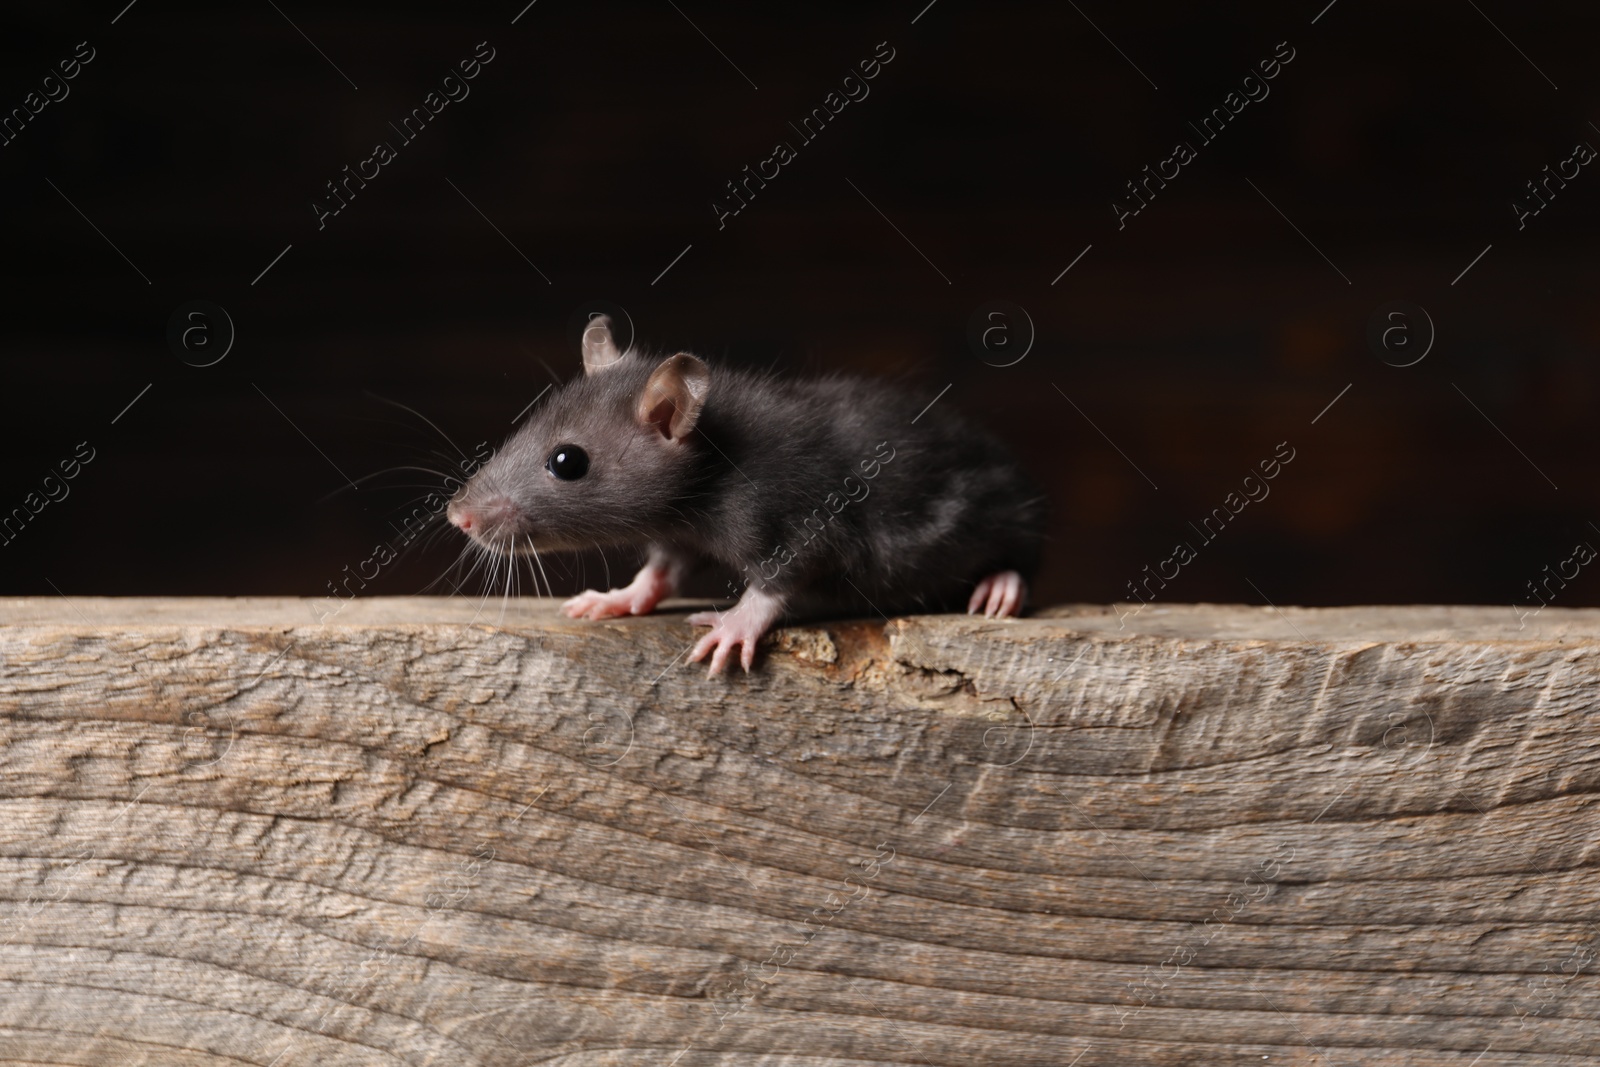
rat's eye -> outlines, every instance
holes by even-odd
[[[589,468],[589,459],[585,451],[575,445],[560,445],[553,451],[547,461],[546,467],[554,476],[562,480],[575,480],[583,477]]]

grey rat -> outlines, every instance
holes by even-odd
[[[563,603],[568,616],[595,619],[649,613],[705,561],[732,568],[745,587],[734,609],[690,614],[690,625],[712,627],[692,649],[690,662],[712,655],[708,673],[717,675],[736,646],[745,671],[751,670],[757,642],[779,619],[822,615],[951,610],[961,604],[991,616],[1020,614],[1044,539],[1045,500],[998,441],[964,421],[951,408],[874,381],[836,377],[796,381],[711,365],[686,352],[660,359],[617,349],[606,317],[597,316],[583,333],[583,376],[557,389],[449,501],[448,519],[486,549],[514,553],[629,545],[646,549],[646,561],[628,587],[585,592]]]

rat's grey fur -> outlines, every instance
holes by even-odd
[[[1031,582],[1044,537],[1045,499],[998,441],[959,418],[948,399],[923,412],[931,398],[879,382],[835,377],[800,382],[716,366],[694,428],[676,442],[638,421],[637,400],[660,360],[629,351],[556,390],[459,493],[456,500],[476,504],[496,493],[511,498],[519,519],[503,531],[484,531],[486,544],[530,540],[540,550],[626,544],[648,548],[681,571],[711,560],[733,569],[738,581],[779,596],[790,615],[960,610],[980,578],[1013,569]],[[559,481],[544,468],[552,450],[575,443],[591,457],[588,474],[574,481]],[[808,515],[823,528],[809,541]],[[780,545],[793,552],[786,563]]]

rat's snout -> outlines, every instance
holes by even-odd
[[[479,501],[450,500],[446,513],[449,522],[475,538],[490,542],[506,537],[515,538],[521,525],[521,513],[512,500],[503,494],[496,494]]]
[[[465,532],[471,532],[476,522],[476,518],[474,512],[459,501],[452,499],[448,505],[446,514],[449,522]]]

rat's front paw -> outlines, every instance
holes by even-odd
[[[563,603],[562,609],[569,617],[596,620],[629,615],[648,614],[655,606],[655,602],[632,588],[610,590],[604,593],[589,589]]]
[[[724,613],[702,612],[691,615],[687,621],[694,626],[709,625],[713,628],[698,641],[689,657],[689,662],[699,662],[710,652],[711,656],[708,676],[719,675],[736,646],[740,648],[739,662],[747,673],[752,669],[757,643],[769,626],[735,609]]]
[[[658,562],[649,562],[641,569],[628,586],[603,593],[593,590],[587,590],[565,602],[561,608],[570,617],[597,620],[622,616],[648,614],[673,591],[674,583],[669,568]]]

